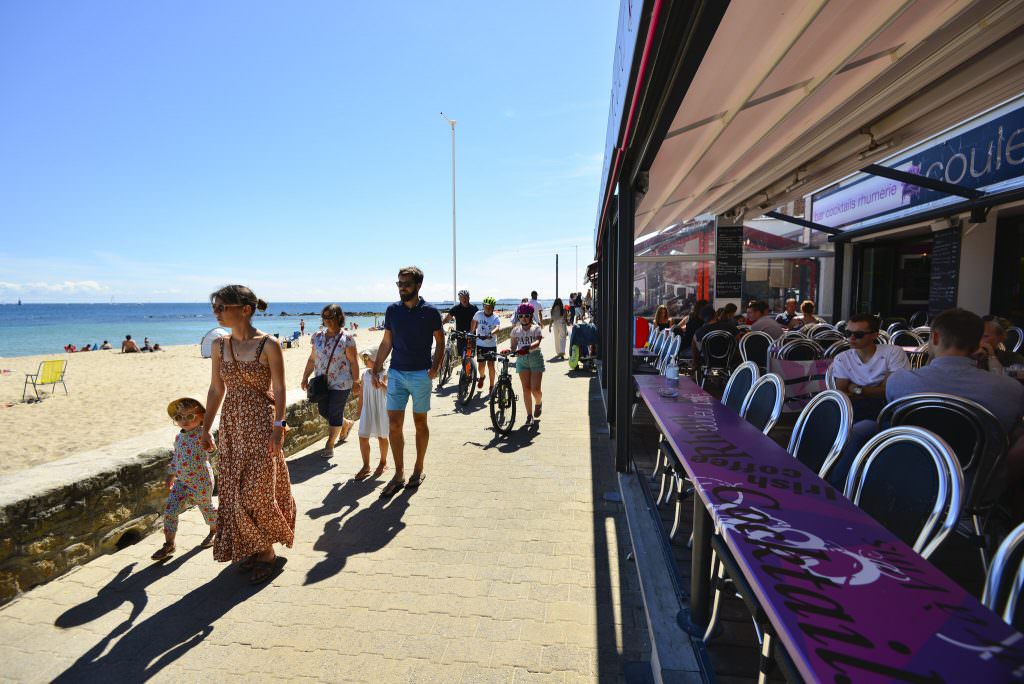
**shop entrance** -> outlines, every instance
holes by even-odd
[[[914,313],[928,310],[931,267],[931,256],[932,240],[926,235],[895,241],[881,241],[856,245],[854,254],[856,282],[854,311],[880,314],[883,319],[894,318],[910,319]]]
[[[1024,280],[1024,214],[998,218],[992,279],[991,312],[1011,319],[1016,326],[1024,326],[1024,292],[1021,287]]]

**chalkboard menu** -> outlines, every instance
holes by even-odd
[[[740,298],[743,273],[742,253],[743,247],[743,225],[723,225],[720,218],[716,233],[716,271],[715,275],[716,293],[716,299],[735,298]]]
[[[931,254],[931,269],[929,291],[929,315],[934,316],[947,309],[953,308],[957,305],[959,267],[961,246],[960,228],[952,228],[934,233]]]

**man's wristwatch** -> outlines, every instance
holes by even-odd
[[[861,396],[863,392],[863,387],[858,385],[850,385],[850,393],[857,396]]]

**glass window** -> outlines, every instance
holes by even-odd
[[[695,261],[647,262],[634,263],[634,286],[633,291],[634,315],[652,317],[658,306],[663,304],[668,307],[670,317],[677,320],[689,312],[697,300],[712,298],[708,295],[714,291],[714,260],[697,260]]]

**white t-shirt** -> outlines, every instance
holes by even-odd
[[[543,335],[540,327],[536,325],[532,325],[528,330],[524,330],[521,325],[516,325],[511,332],[512,351],[514,352],[525,346],[530,346],[542,339]]]
[[[494,312],[488,317],[483,310],[476,312],[472,320],[477,323],[476,332],[479,335],[491,336],[487,339],[477,339],[476,343],[479,347],[490,348],[496,348],[498,342],[493,335],[501,323],[500,319]]]
[[[856,351],[852,349],[839,353],[833,362],[834,376],[838,379],[846,379],[859,386],[867,386],[880,385],[892,372],[911,368],[906,354],[902,348],[891,345],[877,345],[875,353],[867,363],[862,362]]]
[[[532,299],[528,302],[534,309],[535,313],[534,322],[538,325],[542,325],[542,309],[541,305],[538,300]]]

